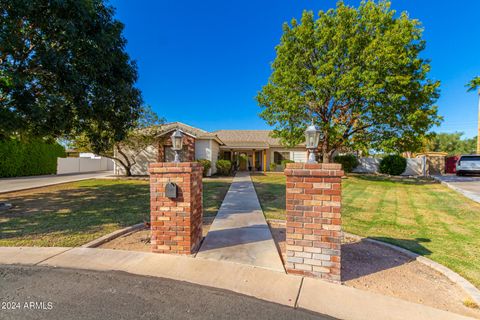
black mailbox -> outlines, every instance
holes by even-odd
[[[170,182],[166,184],[165,189],[165,193],[166,197],[171,198],[177,198],[177,185],[174,183]]]

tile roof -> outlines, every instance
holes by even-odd
[[[187,134],[191,135],[197,139],[214,139],[222,145],[233,148],[258,148],[281,147],[280,139],[271,137],[273,130],[219,130],[212,132],[208,132],[204,130],[190,126],[180,122],[172,122],[161,125],[158,129],[158,136],[163,135],[178,128]]]
[[[265,147],[274,146],[280,146],[280,140],[276,138],[271,137],[272,130],[219,130],[213,132],[228,146],[253,146]]]
[[[195,137],[199,137],[210,133],[201,129],[190,126],[180,122],[172,122],[170,123],[166,123],[160,126],[160,128],[161,128],[159,133],[160,135],[176,129],[178,129],[177,128],[186,133],[194,136]]]

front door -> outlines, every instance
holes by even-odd
[[[242,171],[246,171],[247,169],[247,165],[248,157],[246,153],[240,153],[239,158],[239,170]]]

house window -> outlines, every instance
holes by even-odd
[[[281,162],[284,160],[290,160],[290,152],[279,152],[275,151],[274,154],[274,163],[278,165],[281,165]]]
[[[229,151],[224,151],[223,154],[223,159],[226,160],[231,160],[231,152]]]

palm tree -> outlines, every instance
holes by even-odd
[[[473,91],[478,89],[479,100],[478,105],[479,112],[478,119],[478,125],[477,144],[477,154],[480,154],[480,76],[478,76],[473,79],[467,84],[468,90],[469,91]]]

